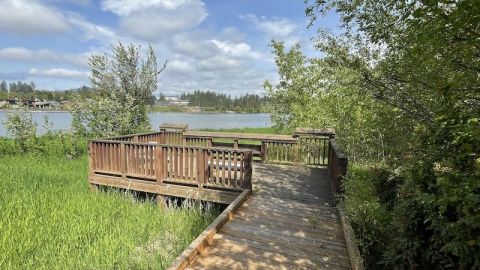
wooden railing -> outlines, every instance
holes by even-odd
[[[101,140],[93,140],[89,142],[90,166],[90,176],[100,175],[125,179],[157,182],[159,184],[163,183],[195,185],[200,188],[251,189],[252,167],[252,152],[245,150],[224,149],[181,145],[170,145],[153,143]],[[146,139],[156,138],[145,136]]]
[[[172,130],[165,130],[158,132],[128,135],[99,140],[93,140],[89,142],[90,164],[89,178],[93,184],[105,184],[122,188],[133,181],[155,185],[174,185],[187,186],[196,189],[237,190],[252,189],[252,165],[254,156],[263,163],[276,163],[299,164],[327,166],[333,194],[338,194],[341,190],[342,180],[346,174],[348,162],[347,158],[335,141],[333,132],[322,133],[317,130],[304,129],[295,136],[259,134],[243,134]],[[231,200],[231,196],[227,194],[225,198],[219,193],[218,201],[227,202]],[[156,186],[150,186],[147,190],[156,190]],[[110,182],[116,179],[121,182]]]
[[[248,150],[252,151],[253,156],[263,163],[302,164],[320,166],[326,166],[328,163],[329,144],[328,140],[335,135],[331,132],[312,134],[302,134],[294,136],[270,134],[252,134],[196,131],[163,130],[159,132],[129,135],[105,139],[107,140],[150,143],[155,142],[161,144],[219,148],[239,150]]]
[[[346,175],[347,171],[348,161],[347,157],[338,145],[334,138],[331,138],[328,143],[329,144],[328,151],[328,172],[331,183],[331,186],[333,194],[337,194],[341,192],[342,181]]]

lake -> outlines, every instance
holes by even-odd
[[[157,130],[160,124],[168,122],[169,123],[184,123],[188,124],[190,129],[210,128],[215,129],[222,128],[267,127],[271,126],[270,118],[270,114],[262,113],[255,114],[233,113],[188,113],[166,112],[156,112],[148,114],[151,121],[152,129]],[[46,132],[43,126],[45,116],[47,116],[49,120],[53,125],[53,130],[66,130],[70,128],[72,117],[69,112],[33,112],[33,118],[38,125],[37,128],[37,133],[40,135]],[[0,111],[0,136],[6,136],[6,129],[3,123],[5,122],[7,113],[3,111]]]

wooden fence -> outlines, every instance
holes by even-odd
[[[341,192],[341,188],[342,182],[347,172],[348,160],[345,154],[338,145],[333,138],[328,141],[329,146],[328,151],[328,172],[331,183],[331,186],[333,194],[337,194]]]
[[[200,188],[251,189],[252,165],[252,151],[175,145],[168,145],[152,143],[100,140],[93,140],[89,142],[90,164],[90,176],[100,175],[111,177],[119,177],[123,179],[150,181],[158,183],[164,183],[194,185]]]
[[[328,140],[334,136],[332,133],[318,133],[315,135],[310,134],[293,136],[270,134],[251,134],[215,132],[187,131],[172,131],[165,130],[153,133],[138,134],[109,138],[105,140],[110,140],[132,142],[154,143],[173,145],[179,145],[188,146],[222,148],[238,150],[248,150],[252,151],[253,156],[263,163],[274,163],[289,164],[296,163],[319,166],[326,166],[328,163],[329,144]]]
[[[100,184],[106,181],[111,184],[112,179],[120,179],[126,181],[139,181],[159,185],[180,185],[198,188],[233,190],[251,189],[252,165],[254,158],[263,163],[302,164],[320,166],[327,166],[333,193],[339,193],[342,179],[346,174],[348,161],[345,155],[338,146],[334,138],[334,133],[330,131],[324,133],[318,130],[302,129],[296,136],[265,134],[251,134],[173,130],[163,130],[159,132],[129,135],[90,141],[89,145],[90,159],[90,179],[95,179],[94,183]]]

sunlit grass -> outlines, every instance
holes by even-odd
[[[69,160],[57,157],[9,156],[0,158],[0,269],[165,269],[185,247],[214,219],[218,211],[192,204],[182,207],[161,209],[152,202],[142,202],[123,192],[116,191],[100,192],[90,192],[87,181],[87,158],[83,157],[77,160]]]

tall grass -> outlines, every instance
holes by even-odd
[[[97,192],[89,192],[87,180],[87,159],[84,155],[79,159],[69,160],[63,157],[47,156],[9,155],[0,158],[0,269],[165,269],[173,260],[217,215],[218,211],[193,204],[181,207],[160,209],[152,202],[141,202],[122,192],[117,191]]]

